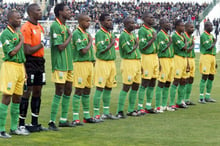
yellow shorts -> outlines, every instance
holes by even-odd
[[[193,58],[188,58],[190,69],[190,71],[188,75],[190,77],[194,77],[195,75],[195,59]]]
[[[21,64],[13,62],[7,62],[7,61],[2,63],[0,75],[0,84],[1,84],[0,88],[3,93],[3,94],[10,95],[16,94],[17,95],[23,95],[23,90],[25,78],[25,73],[24,64]]]
[[[182,78],[186,79],[188,77],[188,73],[186,72],[187,64],[187,59],[184,57],[180,57],[182,56],[175,55],[174,58],[174,67],[175,65],[174,73],[174,75],[175,73],[174,78],[180,79]]]
[[[140,60],[123,59],[122,59],[121,64],[121,68],[123,83],[124,84],[130,85],[134,83],[133,82],[140,84],[141,80],[141,64]]]
[[[83,88],[87,87],[88,88],[92,88],[92,84],[93,70],[93,63],[91,62],[75,62],[73,63],[74,69],[73,82],[73,86],[77,88]]]
[[[52,74],[52,82],[63,84],[67,83],[66,82],[66,81],[73,82],[73,71],[63,71],[55,70]]]
[[[164,83],[168,81],[168,82],[172,82],[174,77],[174,58],[159,58],[160,63],[161,67],[161,70],[160,70],[158,79],[159,81]]]
[[[207,54],[203,55],[202,53],[200,56],[200,73],[203,74],[207,75],[210,74],[214,74],[212,75],[216,74],[216,60],[215,56]]]
[[[145,79],[157,78],[159,73],[159,61],[157,55],[158,54],[142,54],[141,60],[142,74],[142,78]]]
[[[116,68],[115,61],[111,61],[99,60],[97,58],[95,65],[95,79],[94,77],[95,85],[96,87],[105,88],[103,87],[108,87],[110,88],[115,87],[117,86],[116,79]]]

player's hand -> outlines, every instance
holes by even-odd
[[[70,29],[67,29],[68,35],[72,37],[72,31],[71,33]]]
[[[153,39],[155,40],[157,36],[157,35],[154,31],[153,33]]]
[[[89,41],[93,41],[93,39],[91,35],[89,34],[87,34],[89,39]]]
[[[19,33],[19,38],[20,42],[22,42],[23,44],[24,40],[24,36],[23,38],[22,34]]]
[[[116,42],[115,38],[111,38],[111,43],[115,44],[115,40]]]
[[[216,44],[217,40],[216,38],[213,38],[214,44]]]
[[[172,38],[173,37],[169,36],[169,42],[172,43]]]
[[[217,63],[216,63],[215,67],[217,70],[218,66]]]

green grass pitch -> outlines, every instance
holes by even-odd
[[[197,103],[199,95],[199,84],[201,76],[199,73],[199,56],[197,53],[196,60],[196,71],[191,98],[193,102],[198,104],[187,109],[180,109],[176,112],[166,112],[161,114],[147,115],[140,117],[129,117],[125,119],[114,121],[105,121],[104,123],[96,124],[85,124],[84,126],[72,128],[60,128],[59,132],[50,131],[46,132],[32,133],[28,136],[14,136],[10,139],[0,139],[0,145],[5,146],[10,145],[14,146],[23,145],[43,145],[47,146],[50,145],[57,146],[61,145],[65,146],[72,145],[76,146],[77,145],[83,146],[84,145],[98,146],[107,145],[130,146],[136,145],[169,146],[179,146],[183,145],[185,146],[196,145],[200,146],[205,145],[219,145],[220,139],[219,134],[220,136],[220,105],[219,92],[220,86],[219,82],[220,78],[219,74],[216,74],[211,97],[216,99],[218,103],[211,103],[203,105]],[[46,65],[46,73],[47,85],[43,87],[42,98],[42,102],[39,121],[46,128],[50,117],[51,104],[54,93],[54,85],[51,81],[51,70],[50,51],[49,49],[45,51]],[[118,52],[116,61],[117,67],[117,79],[118,87],[113,89],[110,110],[114,115],[116,112],[119,93],[122,86],[120,68],[120,58]],[[8,133],[10,126],[10,115],[8,111],[6,128]],[[69,108],[68,120],[72,121],[72,105]],[[92,100],[94,93],[94,87],[91,94],[91,105],[90,107],[92,115]],[[26,123],[30,123],[31,116],[29,107],[29,112]],[[218,65],[220,62],[220,55],[218,55],[217,59]],[[127,110],[127,106],[128,100],[126,100],[125,111]],[[57,118],[57,122],[60,116],[60,109]],[[82,107],[80,117],[82,118]]]

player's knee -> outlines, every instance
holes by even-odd
[[[96,87],[96,90],[101,91],[103,91],[103,88],[99,87]]]
[[[128,92],[130,88],[130,85],[123,84],[123,91]]]
[[[85,95],[89,95],[91,90],[91,88],[89,88],[85,87],[83,90],[83,94]]]
[[[166,82],[165,85],[165,87],[169,88],[171,83],[172,82]]]
[[[62,86],[56,86],[56,90],[55,93],[56,91],[56,95],[62,96],[62,95],[64,92],[64,85]]]
[[[65,86],[64,93],[65,95],[70,96],[72,91],[72,84],[73,83],[69,82],[68,83],[67,82]]]
[[[194,78],[192,77],[190,77],[188,83],[191,84],[194,82]]]
[[[82,96],[83,93],[81,88],[75,88],[75,94],[79,96]]]
[[[3,93],[2,100],[2,104],[9,105],[11,101],[11,96],[7,95],[4,95]]]
[[[158,81],[158,87],[163,88],[165,85],[165,83]]]
[[[186,79],[181,79],[180,81],[180,85],[185,85],[186,83]]]
[[[180,79],[176,79],[176,77],[173,82],[173,85],[178,86],[178,85],[180,81]]]
[[[204,75],[203,73],[202,78],[203,80],[207,80],[209,76],[210,75]]]
[[[156,78],[152,78],[149,84],[150,87],[155,87],[156,83]]]
[[[139,88],[139,84],[137,83],[133,83],[132,86],[132,90],[133,90],[137,91]]]
[[[149,84],[150,80],[146,79],[142,79],[142,84],[141,84],[144,88],[148,88],[147,87]]]
[[[213,81],[214,79],[214,75],[210,74],[208,77],[208,79]]]

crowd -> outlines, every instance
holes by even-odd
[[[107,3],[89,2],[91,3],[83,2],[70,2],[66,3],[70,8],[72,13],[72,20],[76,20],[78,15],[82,13],[88,14],[91,18],[94,23],[95,21],[96,28],[98,28],[98,16],[104,12],[109,12],[114,18],[113,22],[119,25],[119,28],[121,28],[122,21],[125,17],[129,15],[134,17],[135,21],[140,24],[141,22],[140,16],[146,11],[151,12],[155,17],[157,21],[155,28],[157,29],[159,26],[158,20],[162,17],[165,17],[173,22],[176,18],[181,19],[185,22],[187,21],[191,21],[195,23],[199,21],[199,16],[204,10],[208,6],[207,2],[201,5],[197,3],[140,3],[136,5],[132,3],[119,3],[111,2]],[[23,17],[25,10],[27,7],[28,3],[22,4],[10,3],[12,4],[0,4],[0,10],[1,14],[0,21],[0,29],[5,28],[6,16],[8,10],[13,9],[19,10],[19,11]],[[55,17],[53,11],[53,6],[47,5],[43,15],[43,20],[54,20]]]

